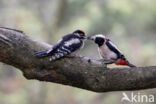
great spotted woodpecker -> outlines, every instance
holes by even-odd
[[[65,35],[66,36],[63,36],[61,40],[54,45],[51,49],[40,51],[35,53],[36,56],[41,58],[44,57],[51,56],[50,59],[50,61],[56,60],[61,58],[67,55],[71,54],[75,52],[81,48],[83,47],[84,43],[84,41],[87,37],[84,31],[80,30],[77,30],[73,32],[73,33]]]
[[[106,63],[109,64],[115,63],[117,65],[125,65],[131,67],[136,67],[130,63],[129,62],[122,53],[117,47],[116,45],[115,45],[108,39],[103,35],[101,34],[98,35],[93,36],[87,38],[90,40],[93,40],[98,46],[98,50],[100,54],[103,59],[104,60],[108,60],[106,61],[110,60],[114,60],[112,62],[110,61],[112,63]]]

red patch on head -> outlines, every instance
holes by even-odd
[[[86,33],[82,30],[78,30],[81,32],[85,34]]]
[[[114,64],[119,65],[128,65],[128,61],[122,59],[118,59],[116,63]]]
[[[104,43],[106,40],[106,38],[104,38]]]

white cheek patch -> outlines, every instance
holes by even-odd
[[[80,41],[79,39],[72,39],[70,40],[66,42],[65,41],[65,46],[69,47],[69,46],[73,44],[77,44],[81,42]]]

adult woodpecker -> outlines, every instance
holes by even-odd
[[[75,30],[77,31],[72,32],[74,33],[68,34],[62,37],[62,39],[55,44],[51,49],[45,50],[40,51],[35,53],[36,56],[40,58],[44,57],[51,56],[50,59],[50,61],[56,60],[68,55],[74,53],[78,50],[83,47],[84,43],[84,40],[87,39],[85,32],[81,30]]]
[[[104,60],[108,60],[106,61],[112,60],[114,61],[112,62],[113,61],[109,61],[111,62],[106,64],[110,64],[115,63],[117,65],[125,65],[131,67],[136,67],[128,61],[122,53],[117,47],[116,45],[115,45],[108,39],[103,35],[101,34],[99,34],[94,36],[88,37],[89,40],[93,40],[98,46],[98,50],[100,54],[103,59]]]

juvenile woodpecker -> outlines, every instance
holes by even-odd
[[[85,32],[81,30],[75,30],[77,31],[72,32],[74,33],[68,34],[62,37],[62,39],[55,44],[51,49],[45,50],[40,51],[35,53],[36,56],[41,58],[44,57],[51,56],[50,59],[50,61],[56,60],[65,56],[71,54],[75,52],[81,48],[82,48],[84,44],[84,39],[85,41],[87,37],[86,36]]]
[[[117,65],[125,65],[131,67],[136,67],[130,63],[129,62],[122,53],[117,47],[116,45],[115,45],[108,39],[103,35],[101,34],[98,35],[93,36],[87,38],[90,40],[93,40],[98,46],[98,50],[100,54],[103,59],[104,60],[108,60],[106,61],[110,60],[114,60],[112,62],[110,61],[111,62],[106,64],[110,64],[115,63]]]

